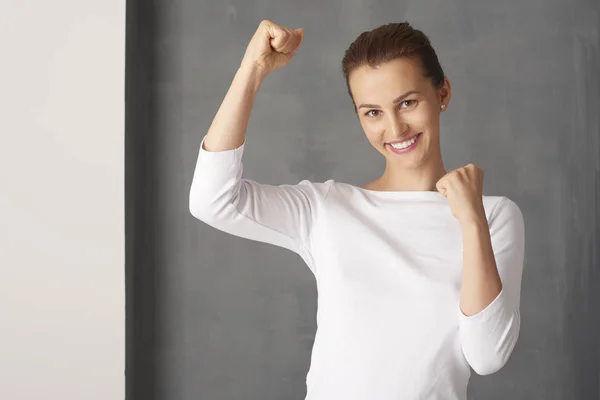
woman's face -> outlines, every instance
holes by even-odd
[[[439,136],[439,120],[442,104],[448,105],[450,98],[450,87],[447,77],[442,88],[436,89],[428,78],[423,76],[418,62],[413,59],[404,58],[391,61],[376,68],[361,66],[351,73],[349,82],[360,122],[369,141],[386,159],[389,164],[412,168],[416,168],[433,158],[441,158]],[[404,141],[416,137],[417,141],[408,149],[395,151],[389,142]]]

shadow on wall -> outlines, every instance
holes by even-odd
[[[158,325],[156,309],[157,289],[157,260],[154,243],[157,239],[153,231],[146,229],[147,224],[141,221],[150,221],[154,213],[158,196],[151,192],[154,188],[150,181],[155,174],[151,160],[155,159],[156,144],[152,140],[159,136],[152,131],[157,129],[155,88],[156,64],[154,59],[156,48],[157,9],[138,0],[127,0],[126,13],[125,154],[125,256],[126,290],[126,398],[152,400],[159,398],[156,361],[159,350],[157,337]]]

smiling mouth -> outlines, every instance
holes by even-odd
[[[401,141],[397,141],[386,143],[386,145],[388,145],[394,149],[397,150],[401,150],[409,148],[415,143],[419,140],[422,135],[422,131],[412,137]]]

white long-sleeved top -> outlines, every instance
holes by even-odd
[[[463,314],[459,306],[462,265],[462,233],[458,221],[452,216],[448,201],[440,193],[431,191],[372,191],[332,180],[321,182],[301,181],[294,185],[269,185],[242,178],[244,142],[238,149],[214,152],[203,149],[205,136],[202,140],[189,195],[190,212],[198,219],[215,228],[237,236],[286,248],[300,255],[315,276],[318,294],[317,329],[312,351],[310,368],[306,377],[307,400],[413,400],[464,400],[471,368],[478,374],[490,374],[498,370],[507,362],[518,338],[520,326],[520,292],[524,255],[524,221],[519,207],[506,196],[482,196],[496,262],[503,286],[502,291],[485,309],[470,317]]]

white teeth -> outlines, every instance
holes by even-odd
[[[418,135],[409,140],[404,142],[391,144],[391,146],[397,149],[403,149],[408,147],[412,144],[417,140]]]

